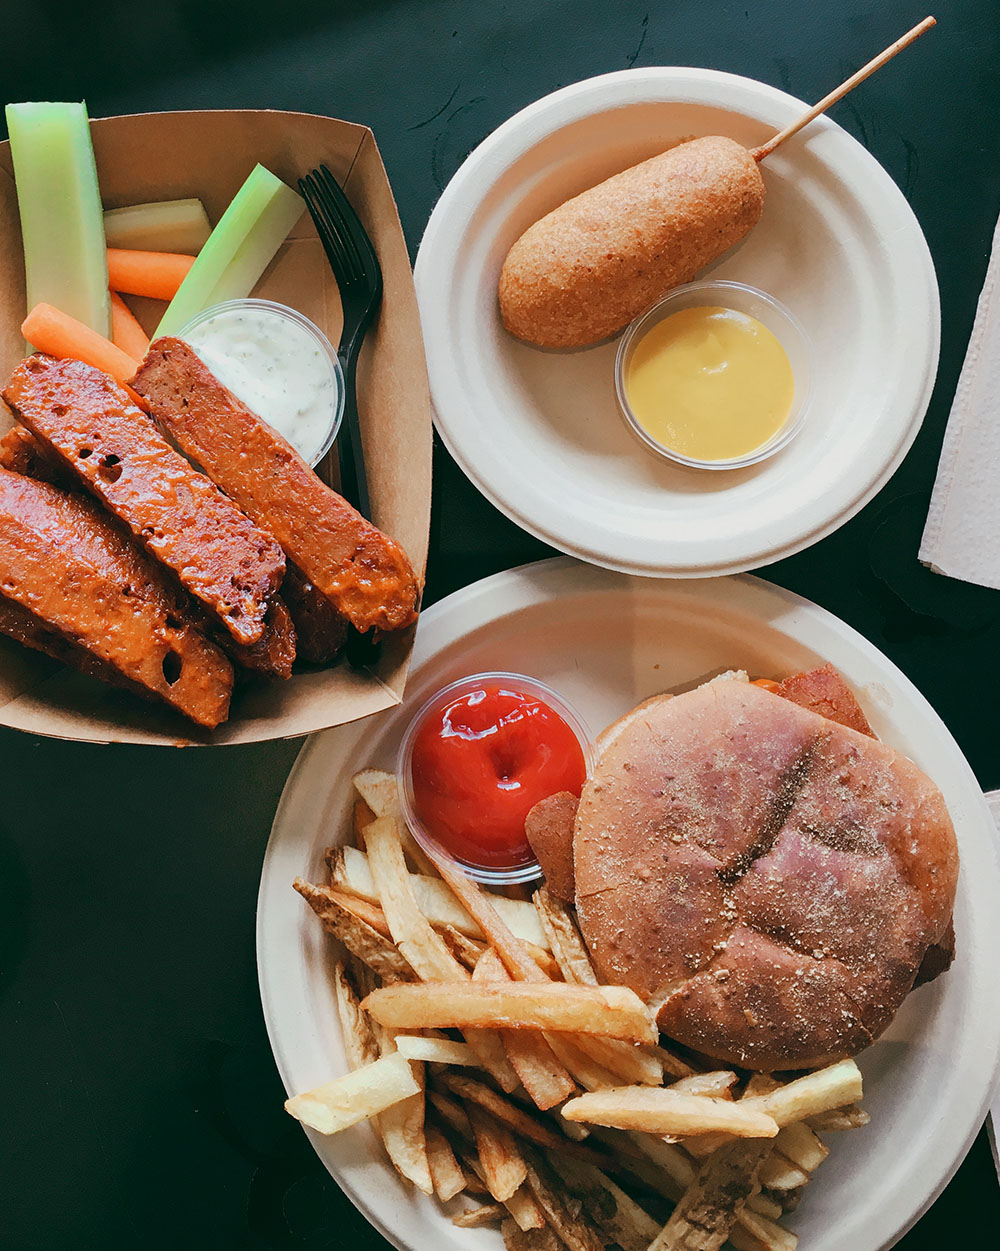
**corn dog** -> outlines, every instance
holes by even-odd
[[[742,239],[757,222],[763,208],[764,184],[752,154],[739,143],[718,135],[690,140],[618,174],[562,204],[530,227],[514,244],[505,260],[499,283],[500,310],[505,327],[513,335],[543,348],[585,347],[613,335],[673,287],[692,280],[702,268]]]

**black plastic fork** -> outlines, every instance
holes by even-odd
[[[372,518],[357,403],[356,377],[358,360],[364,337],[380,306],[383,289],[382,273],[373,244],[350,203],[328,167],[322,165],[299,180],[298,184],[337,282],[343,310],[343,328],[338,353],[345,384],[344,418],[337,445],[340,474],[340,492],[365,518]]]

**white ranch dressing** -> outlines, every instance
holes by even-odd
[[[314,325],[296,311],[265,301],[246,300],[223,303],[195,318],[179,333],[218,380],[290,443],[311,466],[328,450],[339,424],[343,395],[339,366],[328,342]]]

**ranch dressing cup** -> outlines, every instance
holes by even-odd
[[[219,303],[198,314],[183,326],[177,335],[190,346],[215,377],[283,437],[314,467],[329,451],[339,430],[344,406],[344,383],[340,363],[330,342],[314,323],[292,308],[267,300],[248,298]]]

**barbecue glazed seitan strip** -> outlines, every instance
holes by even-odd
[[[183,586],[220,621],[239,644],[253,644],[262,637],[266,612],[284,574],[284,556],[275,541],[251,522],[206,476],[196,471],[168,443],[116,382],[83,362],[36,355],[21,361],[3,394],[16,416],[111,512],[118,516],[149,553],[175,574]]]
[[[157,697],[202,726],[213,728],[226,719],[233,682],[233,668],[223,654],[185,619],[176,594],[164,582],[162,573],[91,501],[45,483],[0,470],[0,630],[23,643],[88,673],[148,698]]]
[[[275,536],[288,557],[308,580],[360,631],[393,631],[410,625],[416,618],[417,582],[409,560],[400,545],[373,526],[335,492],[325,485],[290,445],[220,383],[183,340],[169,337],[156,339],[131,384],[186,455],[203,467],[213,481],[262,527]]]
[[[282,593],[295,626],[299,659],[312,664],[326,664],[333,660],[345,644],[349,628],[347,619],[297,568],[292,561],[288,561]]]

